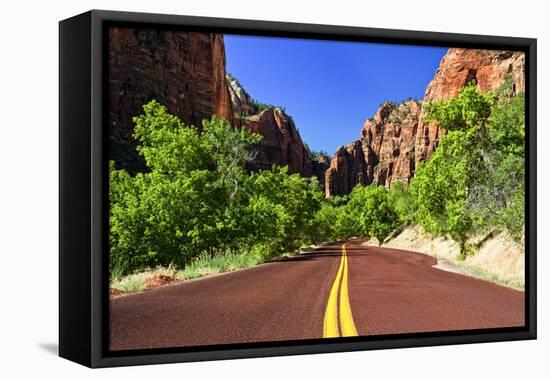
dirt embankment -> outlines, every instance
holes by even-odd
[[[419,252],[438,258],[439,262],[437,268],[453,271],[483,279],[502,285],[523,290],[525,279],[525,251],[524,244],[515,242],[506,232],[495,233],[491,235],[480,235],[470,239],[469,244],[479,246],[476,252],[461,259],[458,244],[451,239],[441,237],[433,238],[429,235],[424,233],[420,226],[409,227],[385,242],[382,246]],[[377,245],[377,239],[364,242],[370,245]]]

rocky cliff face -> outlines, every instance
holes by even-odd
[[[373,183],[390,187],[392,180],[407,181],[414,173],[414,141],[421,107],[419,101],[410,100],[398,105],[389,102],[382,105],[373,118],[366,121],[361,132],[361,138],[346,147],[340,147],[334,156],[326,173],[325,192],[327,196],[349,194],[356,184],[367,185]]]
[[[225,75],[225,49],[222,35],[217,34],[114,27],[109,30],[109,98],[110,158],[116,161],[118,167],[133,171],[143,170],[144,166],[135,152],[135,143],[131,137],[134,126],[131,118],[142,113],[142,105],[154,98],[167,107],[170,112],[178,116],[186,124],[200,127],[202,120],[216,114],[230,120],[233,116],[231,99]]]
[[[514,52],[450,48],[442,60],[434,78],[428,86],[423,101],[410,100],[400,104],[385,103],[362,127],[360,139],[347,146],[340,147],[330,161],[322,156],[313,156],[302,140],[291,117],[281,110],[271,106],[261,110],[236,79],[226,75],[225,52],[223,36],[219,34],[124,28],[111,28],[109,34],[109,102],[110,158],[116,161],[118,167],[134,172],[144,170],[144,163],[135,151],[135,143],[131,137],[134,125],[131,117],[142,113],[143,104],[154,98],[168,107],[169,111],[181,118],[184,123],[200,127],[201,121],[215,114],[230,120],[234,127],[245,127],[262,135],[256,160],[250,164],[250,169],[269,169],[273,164],[289,166],[289,172],[318,177],[327,196],[348,194],[356,184],[374,184],[390,187],[396,180],[408,183],[420,161],[429,159],[444,131],[424,121],[423,103],[456,97],[461,87],[474,81],[481,91],[495,90],[501,85],[506,75],[510,75],[516,92],[525,91],[524,53]]]
[[[229,75],[226,75],[232,105],[233,119],[234,117],[233,123],[236,125],[240,125],[242,119],[259,113],[259,110],[254,103],[252,98],[241,85],[238,80]]]
[[[287,165],[289,173],[299,173],[306,177],[316,176],[322,185],[324,181],[324,173],[328,165],[328,160],[321,157],[314,158],[305,145],[291,117],[279,108],[271,106],[261,111],[251,97],[236,79],[228,75],[227,77],[233,112],[233,126],[238,127],[246,127],[252,131],[260,134],[263,138],[258,147],[258,154],[254,162],[249,164],[249,169],[253,170],[262,169],[271,169],[272,165]]]
[[[514,92],[525,92],[525,55],[521,52],[451,48],[443,58],[435,74],[434,78],[427,87],[423,102],[425,103],[453,98],[457,96],[462,87],[472,82],[476,83],[478,89],[483,92],[496,90],[503,82],[507,74],[512,78]],[[415,143],[415,164],[428,159],[436,148],[439,139],[445,132],[435,124],[424,122],[424,113],[422,112],[420,117],[419,128]]]
[[[116,161],[117,167],[133,172],[145,170],[144,162],[136,152],[132,136],[134,125],[132,118],[143,112],[142,106],[153,98],[166,106],[171,113],[177,115],[185,124],[200,127],[203,119],[207,119],[215,114],[230,120],[234,127],[246,127],[263,136],[256,161],[250,164],[250,169],[269,169],[273,165],[288,165],[290,172],[308,176],[317,175],[323,183],[325,162],[314,160],[302,140],[290,116],[273,107],[261,111],[253,100],[235,79],[226,74],[225,50],[223,36],[219,34],[169,31],[151,29],[111,28],[109,34],[109,102],[110,158]]]
[[[414,142],[417,131],[421,109],[420,101],[409,100],[399,105],[388,103],[384,104],[372,119],[365,122],[362,131],[362,142],[370,156],[368,160],[369,169],[373,170],[372,181],[377,185],[383,185],[390,187],[393,180],[398,180],[406,183],[414,174],[415,149]]]
[[[420,162],[429,159],[437,146],[439,139],[444,133],[437,125],[425,122],[422,104],[456,97],[463,86],[474,81],[481,91],[495,91],[503,82],[506,75],[510,75],[515,92],[523,92],[525,88],[524,64],[524,53],[500,51],[450,48],[443,58],[433,80],[429,84],[422,102],[413,100],[407,101],[399,105],[388,103],[383,104],[373,118],[366,121],[361,132],[361,138],[346,147],[340,147],[336,152],[325,175],[325,191],[327,196],[348,194],[356,183],[367,184],[373,183],[390,187],[394,181],[409,182]]]
[[[278,108],[271,107],[256,115],[250,116],[242,120],[243,126],[248,128],[253,132],[260,134],[263,138],[259,144],[257,157],[250,167],[252,169],[271,169],[271,165],[288,165],[288,169],[289,173],[298,173],[310,178],[313,174],[313,165],[311,156],[305,147],[291,117]]]

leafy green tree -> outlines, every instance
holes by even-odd
[[[135,118],[135,137],[139,143],[137,150],[145,159],[149,171],[132,177],[123,171],[117,171],[111,165],[110,182],[111,265],[115,265],[124,260],[128,270],[132,271],[151,266],[174,264],[178,266],[183,266],[203,251],[212,255],[218,251],[235,247],[235,234],[238,235],[240,214],[237,204],[245,201],[242,187],[246,177],[245,164],[251,154],[250,149],[260,138],[243,129],[234,131],[225,120],[214,117],[210,120],[204,121],[202,133],[194,127],[185,126],[178,118],[168,113],[165,107],[153,101],[144,106],[144,115]]]
[[[315,216],[316,211],[321,207],[322,194],[317,178],[305,178],[297,174],[289,175],[287,167],[273,166],[271,170],[252,173],[247,181],[247,190],[250,199],[248,208],[249,214],[253,214],[256,207],[256,202],[260,201],[264,210],[270,202],[270,206],[277,209],[278,215],[272,219],[261,218],[268,222],[277,223],[278,233],[273,236],[278,238],[278,251],[292,251],[308,240],[312,232],[312,220]],[[258,229],[259,221],[252,216],[254,227],[252,235],[259,237],[256,233],[264,231]],[[267,229],[274,225],[265,225]]]
[[[524,226],[525,178],[525,98],[523,93],[516,94],[512,93],[512,83],[508,76],[497,92],[498,101],[494,106],[488,129],[488,144],[486,158],[488,174],[486,188],[492,188],[482,200],[487,204],[486,218],[488,222],[507,229],[515,239],[520,240]]]
[[[320,209],[316,212],[311,225],[310,239],[315,244],[328,241],[333,241],[338,239],[339,235],[337,231],[337,224],[339,212],[339,208],[330,202],[328,201],[323,201]]]
[[[459,93],[458,97],[447,100],[428,103],[425,105],[426,117],[427,122],[437,122],[438,126],[446,130],[463,130],[474,127],[481,127],[487,122],[490,116],[493,102],[493,96],[491,92],[484,93],[480,93],[474,84],[463,87]]]
[[[411,185],[411,192],[418,207],[416,214],[417,221],[429,232],[436,235],[449,235],[460,244],[461,252],[466,251],[466,241],[476,226],[468,196],[478,180],[476,177],[485,171],[483,156],[483,144],[486,137],[486,128],[493,104],[493,95],[489,92],[484,94],[477,91],[475,84],[462,88],[457,98],[426,104],[426,119],[430,122],[435,122],[448,132],[440,141],[439,145],[427,164],[420,164]]]
[[[467,239],[474,227],[474,223],[468,211],[467,204],[468,186],[475,177],[477,163],[479,160],[474,147],[477,142],[474,128],[467,131],[456,130],[450,132],[440,140],[440,144],[430,159],[429,164],[421,164],[418,168],[415,176],[411,183],[410,190],[417,206],[416,221],[420,224],[429,232],[435,235],[444,235],[449,234],[452,238],[460,243],[461,251],[465,251],[465,244]]]
[[[369,236],[378,238],[379,244],[382,244],[387,237],[395,230],[399,223],[399,217],[392,204],[386,188],[382,186],[377,186],[373,185],[365,186],[358,185],[353,190],[350,197],[350,201],[345,205],[349,218],[349,222],[355,222],[354,230],[355,236]]]
[[[389,200],[398,215],[400,224],[405,225],[409,224],[414,222],[414,214],[416,213],[417,209],[416,203],[410,194],[407,187],[404,182],[398,181],[392,181],[391,188],[389,192],[388,191]]]
[[[441,139],[438,147],[427,164],[420,165],[411,184],[410,192],[417,207],[414,218],[430,233],[438,235],[449,235],[460,243],[461,252],[466,252],[466,239],[475,232],[495,227],[504,227],[517,236],[523,228],[524,170],[524,104],[523,95],[515,95],[509,90],[511,83],[508,78],[494,97],[491,93],[479,93],[473,85],[463,88],[457,98],[426,105],[427,120],[435,122],[448,131]]]

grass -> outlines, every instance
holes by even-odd
[[[211,257],[206,254],[200,256],[182,270],[177,272],[175,276],[176,279],[191,279],[207,275],[215,274],[244,268],[256,265],[264,262],[264,259],[254,254],[242,254],[224,253]]]
[[[504,277],[504,276],[492,273],[480,267],[468,266],[460,263],[461,270],[467,275],[494,283],[499,285],[521,290],[524,290],[525,288],[524,282],[516,279]]]
[[[179,270],[172,267],[159,267],[155,269],[150,269],[124,276],[122,272],[124,271],[124,266],[120,265],[116,265],[111,270],[111,287],[124,292],[140,292],[147,288],[147,281],[157,276],[166,276],[174,278],[177,281],[187,280],[201,277],[245,268],[260,264],[266,261],[266,259],[256,254],[251,253],[239,254],[226,252],[218,254],[211,258],[208,254],[203,254],[194,260],[183,269]]]
[[[124,292],[139,292],[145,290],[145,281],[142,276],[138,274],[134,274],[122,278],[116,281],[112,282],[111,287]]]
[[[117,282],[123,279],[125,275],[126,267],[127,269],[127,264],[121,260],[117,260],[111,268],[110,271],[110,278],[111,282]]]
[[[477,266],[473,266],[468,264],[464,255],[460,254],[456,255],[453,261],[439,257],[438,260],[453,269],[458,273],[479,279],[491,282],[498,285],[520,290],[524,290],[524,281],[519,279],[492,272]]]

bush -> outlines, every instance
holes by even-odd
[[[431,233],[438,235],[449,235],[460,244],[462,254],[467,252],[466,240],[472,233],[494,228],[505,228],[518,240],[524,228],[524,153],[525,107],[523,95],[514,95],[509,88],[512,82],[507,78],[495,97],[490,92],[485,94],[479,93],[474,85],[463,88],[457,98],[426,105],[427,121],[434,121],[449,132],[440,139],[439,145],[427,164],[420,164],[412,181],[410,191],[416,205],[415,220]]]
[[[166,266],[173,264],[180,268],[204,251],[212,255],[217,251],[225,249],[228,236],[235,221],[231,217],[239,213],[232,210],[243,200],[242,184],[246,175],[245,164],[250,155],[250,148],[260,137],[245,130],[233,130],[227,121],[216,117],[204,122],[202,135],[196,128],[186,126],[155,100],[144,106],[145,114],[135,118],[135,137],[139,142],[138,151],[145,159],[149,171],[132,177],[124,171],[115,170],[112,163],[110,174],[110,228],[111,270],[123,261],[128,273],[147,267]]]
[[[174,265],[177,269],[196,262],[199,256],[209,256],[212,260],[225,253],[250,254],[263,259],[272,257],[282,252],[291,252],[312,239],[315,214],[320,207],[323,196],[317,179],[308,179],[296,174],[289,175],[286,167],[275,167],[271,170],[249,174],[244,167],[254,156],[254,146],[262,137],[245,129],[233,129],[227,121],[217,117],[204,121],[202,131],[185,125],[155,101],[144,105],[144,114],[135,118],[135,138],[139,142],[137,150],[145,159],[149,171],[133,176],[122,170],[115,170],[114,163],[110,165],[110,272],[117,277],[149,267]]]
[[[387,237],[396,229],[399,224],[399,217],[391,201],[387,189],[382,186],[374,186],[356,186],[351,193],[350,200],[347,204],[346,207],[350,216],[349,222],[353,222],[357,225],[354,226],[355,236],[365,236],[376,237],[381,245]]]

